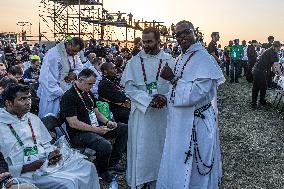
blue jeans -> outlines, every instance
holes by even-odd
[[[240,60],[231,60],[230,66],[231,64],[230,75],[231,81],[238,81],[239,74]]]

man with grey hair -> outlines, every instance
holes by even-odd
[[[90,91],[91,88],[96,81],[96,75],[91,69],[84,69],[78,74],[78,79],[74,84],[62,97],[60,104],[61,112],[66,124],[67,131],[71,141],[71,144],[83,148],[89,148],[96,151],[96,165],[100,176],[107,182],[111,182],[112,176],[109,171],[110,167],[116,171],[124,171],[122,166],[118,165],[118,164],[126,147],[127,141],[127,125],[125,124],[113,122],[103,114],[99,112],[94,95]],[[113,144],[107,139],[116,139]]]
[[[185,21],[181,21],[176,26],[176,38],[182,50],[182,54],[179,56],[173,69],[166,65],[161,72],[161,77],[171,83],[170,92],[168,98],[168,113],[166,137],[163,154],[157,184],[157,189],[178,189],[182,188],[193,189],[217,189],[221,175],[221,160],[217,121],[217,108],[210,103],[216,98],[218,85],[225,80],[221,70],[216,61],[198,41],[196,41],[196,36],[194,28],[191,22]]]

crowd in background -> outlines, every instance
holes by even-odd
[[[130,111],[131,103],[129,98],[125,93],[120,81],[124,70],[127,63],[142,50],[142,38],[136,38],[132,47],[122,46],[118,43],[105,44],[94,39],[84,42],[79,38],[71,38],[66,41],[57,44],[58,48],[62,48],[67,57],[67,61],[71,69],[65,72],[63,67],[57,67],[56,63],[62,66],[65,60],[60,59],[61,54],[56,55],[52,49],[47,49],[45,45],[34,44],[32,47],[26,43],[20,44],[0,44],[0,109],[8,106],[4,103],[7,98],[7,86],[17,84],[29,85],[31,94],[31,112],[43,119],[51,113],[59,120],[66,123],[65,129],[69,135],[72,146],[91,149],[97,152],[96,166],[100,177],[109,182],[113,179],[113,175],[107,170],[111,168],[117,171],[125,171],[125,167],[118,164],[126,149],[127,133],[127,127]],[[230,83],[239,83],[240,78],[245,77],[248,82],[253,82],[252,96],[252,106],[256,108],[256,100],[260,91],[260,105],[266,105],[265,94],[266,88],[273,88],[278,87],[273,80],[275,75],[272,68],[275,62],[284,63],[284,50],[281,50],[281,43],[275,40],[271,35],[268,39],[268,43],[261,44],[254,40],[248,42],[237,39],[230,41],[228,45],[222,49],[218,42],[220,38],[218,31],[211,34],[212,40],[206,47],[209,53],[225,71]],[[85,124],[103,124],[106,128],[94,131],[101,134],[109,133],[103,137],[78,134],[76,130],[81,130],[85,129]],[[175,43],[160,43],[160,49],[176,58],[182,53],[181,48]],[[94,113],[98,119],[85,121],[84,115],[91,117]],[[79,107],[79,100],[88,98],[88,102],[83,101],[85,106]],[[54,82],[54,86],[46,86],[44,82]],[[96,108],[97,112],[88,111],[89,107]],[[109,143],[109,139],[117,139],[114,144]],[[115,132],[110,132],[109,128],[116,128]],[[84,108],[83,112],[76,111]],[[74,119],[75,115],[79,118]],[[56,87],[58,85],[61,91]]]
[[[212,40],[206,47],[206,43],[203,44],[224,70],[225,74],[229,77],[229,82],[234,83],[234,82],[238,83],[240,77],[245,77],[248,82],[253,82],[253,76],[252,71],[255,64],[259,61],[262,54],[273,45],[274,40],[274,36],[268,36],[268,43],[260,43],[255,40],[248,41],[236,39],[229,41],[228,45],[223,48],[217,44],[220,37],[218,32],[213,32],[211,36]],[[6,76],[10,78],[9,82],[14,79],[21,83],[30,85],[33,91],[33,105],[32,112],[37,114],[39,100],[36,95],[38,87],[38,81],[41,65],[45,55],[48,51],[45,44],[40,45],[37,43],[31,46],[26,42],[22,44],[0,44],[0,79]],[[86,42],[86,47],[77,54],[85,68],[92,66],[96,67],[95,71],[100,69],[101,64],[107,62],[111,62],[114,64],[117,71],[118,79],[120,78],[126,64],[131,58],[139,53],[142,47],[142,42],[140,37],[135,39],[131,49],[126,46],[122,47],[120,43],[105,44],[102,42],[92,39]],[[161,48],[167,53],[171,54],[174,58],[178,57],[181,52],[180,47],[175,43],[161,43]],[[271,70],[266,73],[267,78],[266,80],[268,89],[278,87],[273,80],[275,73]],[[284,62],[284,50],[280,50],[278,53],[279,57],[279,62]],[[99,82],[93,88],[92,92],[98,97],[96,88]],[[0,87],[0,89],[4,89],[7,83],[2,81]],[[283,79],[278,77],[277,81]],[[1,108],[4,104],[0,104]],[[5,77],[4,81],[8,79]]]
[[[258,107],[257,103],[258,95],[260,96],[259,105],[264,106],[270,105],[265,98],[267,89],[272,89],[279,88],[283,90],[283,75],[284,71],[283,67],[284,59],[284,52],[283,45],[279,41],[275,41],[273,36],[268,36],[268,43],[261,44],[255,40],[252,40],[247,43],[244,39],[241,43],[239,39],[229,41],[229,44],[222,49],[220,45],[217,46],[217,42],[219,39],[219,34],[213,31],[212,36],[212,40],[208,47],[208,51],[224,69],[224,71],[229,78],[229,83],[239,83],[239,78],[245,77],[248,82],[253,83],[252,92],[252,98],[251,105],[254,109]]]

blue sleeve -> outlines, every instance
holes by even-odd
[[[24,79],[31,79],[31,76],[28,70],[25,70],[24,75]]]

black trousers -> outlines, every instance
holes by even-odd
[[[253,61],[249,61],[248,64],[246,76],[246,80],[249,82],[252,82],[253,80],[252,70],[256,62],[256,60],[251,60]]]
[[[130,109],[122,107],[120,108],[111,109],[112,114],[113,112],[114,120],[117,122],[123,123],[127,124],[128,122],[129,117],[130,113]]]
[[[230,76],[230,61],[226,61],[225,64],[225,71],[227,76]]]
[[[257,104],[258,95],[260,92],[260,103],[263,104],[266,102],[265,98],[266,94],[267,84],[266,74],[265,71],[255,69],[253,72],[253,80],[252,97],[252,104]]]
[[[126,124],[118,123],[118,127],[114,130],[110,131],[104,135],[100,135],[92,132],[79,132],[71,137],[71,143],[77,146],[85,148],[89,148],[95,150],[96,152],[96,162],[95,162],[98,173],[102,173],[108,170],[108,168],[117,165],[120,160],[122,156],[122,153],[125,152],[127,143],[128,135],[128,127]],[[110,141],[106,139],[115,139],[115,143],[112,145]]]
[[[241,77],[242,76],[242,70],[244,70],[244,74],[243,75],[246,76],[247,75],[248,65],[248,61],[244,60],[239,61],[241,62],[241,64],[239,70],[239,77]]]

